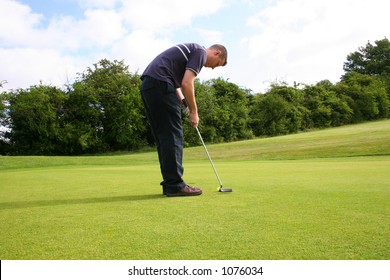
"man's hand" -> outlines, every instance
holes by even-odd
[[[195,128],[198,126],[199,122],[199,118],[197,113],[191,113],[187,104],[186,100],[184,99],[181,100],[182,103],[183,111],[189,118],[189,120],[192,126]]]
[[[197,128],[199,123],[199,118],[197,113],[190,113],[189,118],[189,120],[191,124],[194,128]]]
[[[199,119],[195,97],[194,84],[195,79],[196,75],[192,70],[187,69],[184,74],[181,85],[181,89],[177,87],[176,92],[178,97],[182,102],[184,106],[184,113],[188,115],[191,124],[195,129],[199,123]]]

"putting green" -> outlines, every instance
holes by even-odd
[[[90,157],[0,157],[0,259],[237,259],[390,259],[390,153],[388,147],[390,121],[355,126],[355,133],[353,126],[280,137],[254,140],[208,147],[224,186],[233,189],[233,193],[221,193],[217,191],[219,184],[201,146],[185,150],[185,181],[203,188],[204,194],[200,196],[167,198],[161,194],[160,177],[155,152],[125,155]],[[322,143],[315,154],[316,140]],[[342,138],[352,144],[344,146]],[[364,138],[372,141],[360,142]],[[278,150],[278,156],[271,157]]]

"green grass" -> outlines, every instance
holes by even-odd
[[[233,193],[217,193],[218,183],[201,146],[185,150],[185,178],[187,182],[202,187],[205,193],[198,197],[167,198],[161,195],[160,178],[156,152],[109,156],[69,157],[0,157],[0,259],[233,259],[390,259],[390,120],[284,136],[208,146],[225,187],[234,189]]]

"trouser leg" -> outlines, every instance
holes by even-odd
[[[144,77],[141,89],[142,98],[144,102],[146,113],[151,126],[152,131],[156,140],[156,144],[163,181],[162,186],[169,191],[174,191],[178,190],[186,185],[182,178],[184,170],[182,163],[183,149],[183,133],[181,115],[181,108],[180,103],[176,95],[175,88],[167,83],[159,81],[149,77]]]

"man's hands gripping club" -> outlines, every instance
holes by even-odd
[[[180,101],[183,103],[182,100],[185,99],[186,103],[184,106],[189,108],[189,120],[191,124],[194,128],[197,128],[199,123],[199,119],[196,101],[195,98],[194,82],[196,78],[196,74],[192,71],[188,69],[187,69],[184,74],[181,84],[181,89],[179,88],[178,87],[176,91]]]
[[[196,102],[194,107],[196,108],[194,111],[191,110],[180,88],[177,88],[176,91],[178,97],[181,103],[183,108],[183,112],[189,117],[189,120],[191,124],[194,128],[197,128],[199,123],[199,117],[197,112],[196,104]]]
[[[182,99],[181,101],[183,109],[183,112],[188,116],[190,116],[190,112],[189,108],[185,99]]]

